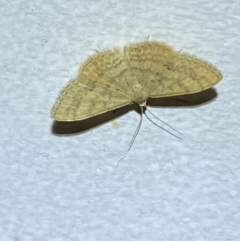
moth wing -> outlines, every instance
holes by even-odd
[[[213,65],[195,56],[184,53],[180,53],[164,43],[153,41],[147,41],[129,45],[124,48],[124,51],[129,67],[140,82],[148,97],[156,98],[186,94],[196,93],[209,88],[218,83],[222,78],[221,72]]]
[[[51,116],[54,119],[58,121],[74,121],[86,119],[97,115],[103,113],[113,110],[131,103],[131,99],[128,94],[127,89],[121,82],[121,80],[118,76],[123,70],[127,68],[124,61],[122,59],[122,55],[120,51],[116,49],[98,53],[97,53],[87,60],[80,69],[79,74],[76,78],[70,81],[67,85],[60,93],[52,109]]]
[[[197,93],[210,88],[219,82],[223,77],[220,71],[213,65],[208,62],[197,57],[186,53],[178,53],[175,57],[173,61],[169,63],[166,71],[162,79],[159,79],[159,88],[156,87],[150,94],[150,97],[154,98],[180,95],[185,94],[190,94]]]

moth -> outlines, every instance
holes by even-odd
[[[56,120],[69,122],[83,120],[136,102],[140,107],[143,114],[143,109],[146,105],[148,98],[156,98],[183,95],[196,93],[210,88],[219,82],[223,77],[220,71],[215,66],[208,62],[193,55],[175,50],[166,43],[146,40],[142,42],[129,44],[121,48],[115,48],[96,53],[88,58],[80,68],[77,77],[71,80],[60,93],[51,111],[51,117]]]
[[[115,48],[101,52],[96,53],[87,59],[80,69],[78,76],[70,81],[67,85],[60,93],[51,111],[51,117],[58,121],[77,121],[89,118],[121,107],[135,102],[142,108],[145,106],[148,98],[156,98],[189,94],[200,92],[213,86],[219,82],[223,77],[220,71],[213,65],[193,55],[177,51],[168,45],[162,42],[152,41],[147,40],[139,43],[130,44],[121,48]]]

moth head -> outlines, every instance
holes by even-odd
[[[134,102],[138,104],[138,105],[142,107],[146,107],[146,103],[148,98],[148,96],[142,92],[140,94],[139,92],[136,96],[135,94],[135,97],[133,101]]]

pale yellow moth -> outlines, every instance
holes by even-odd
[[[141,42],[127,45],[122,48],[115,48],[101,52],[96,53],[87,59],[80,69],[77,77],[69,82],[65,88],[61,91],[51,112],[51,117],[58,121],[77,121],[89,118],[121,107],[135,102],[143,109],[146,105],[147,99],[190,94],[200,92],[211,87],[219,82],[222,78],[222,74],[216,67],[204,60],[190,54],[177,51],[165,43],[149,40]]]

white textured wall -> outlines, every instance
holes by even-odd
[[[37,241],[96,240],[100,241],[121,240],[164,240],[195,241],[202,240],[235,241],[240,240],[240,49],[240,1],[196,0],[180,1],[176,0],[152,1],[127,0],[75,1],[36,1],[3,0],[0,9],[0,182],[0,236],[2,241]],[[129,111],[117,118],[118,129],[113,128],[113,124],[106,120],[123,113],[120,111],[101,119],[71,125],[57,126],[57,131],[52,132],[53,121],[50,117],[50,110],[60,89],[76,74],[79,66],[93,51],[115,46],[122,46],[129,42],[143,40],[149,35],[153,39],[166,41],[177,49],[193,53],[213,63],[222,70],[224,78],[215,88],[218,96],[211,101],[197,106],[181,108],[177,107],[151,108],[154,114],[184,134],[182,142],[153,125],[144,117],[142,128],[130,152],[125,151],[141,117],[134,111]],[[79,134],[64,136],[57,135],[58,131],[70,133],[82,129],[89,129]]]

